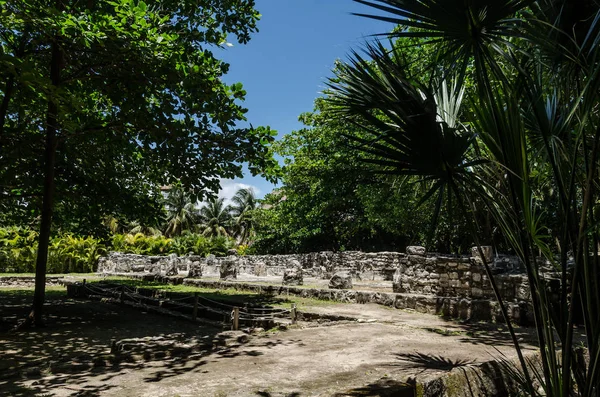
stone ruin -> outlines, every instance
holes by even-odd
[[[224,257],[187,255],[151,256],[117,253],[111,253],[99,261],[98,272],[110,274],[125,273],[139,273],[194,278],[211,277],[233,282],[241,275],[251,278],[264,278],[284,286],[301,286],[306,277],[329,280],[329,290],[352,290],[352,282],[379,281],[391,281],[394,296],[385,297],[393,302],[401,297],[404,307],[411,307],[417,310],[463,318],[486,319],[498,317],[499,310],[488,278],[477,250],[472,251],[471,255],[461,257],[427,253],[424,247],[413,246],[406,249],[406,253],[392,252],[365,253],[356,251],[338,252],[328,251],[304,254],[239,256],[231,255]],[[514,320],[523,323],[531,320],[530,293],[526,276],[517,258],[509,256],[492,256],[491,248],[484,247],[483,253],[495,276],[496,282]],[[353,301],[352,294],[348,294],[344,299]]]

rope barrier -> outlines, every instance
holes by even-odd
[[[82,285],[89,291],[97,295],[107,297],[113,297],[118,294],[123,293],[123,295],[138,304],[144,304],[143,300],[148,300],[156,302],[164,302],[177,308],[193,308],[193,304],[182,302],[188,300],[193,300],[195,296],[187,296],[175,299],[168,298],[164,299],[142,295],[136,292],[131,288],[125,285],[112,287],[102,287],[97,285],[87,284]],[[238,307],[239,320],[245,321],[268,320],[273,320],[276,316],[291,313],[289,309],[267,308],[260,308],[254,307],[242,309]],[[213,306],[209,306],[198,303],[198,308],[224,315],[230,315],[231,321],[233,321],[234,311],[224,310]],[[235,306],[230,305],[197,295],[197,298],[218,306],[234,310]]]

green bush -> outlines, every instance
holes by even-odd
[[[141,233],[135,234],[116,234],[105,244],[99,240],[92,237],[81,237],[70,234],[63,234],[53,237],[50,242],[47,273],[94,272],[97,267],[98,259],[108,251],[113,251],[146,255],[166,255],[174,253],[180,255],[192,254],[205,256],[211,254],[218,256],[225,256],[228,250],[236,247],[235,240],[225,237],[210,238],[197,234],[186,233],[181,236],[173,238],[167,238],[163,236],[147,236]],[[0,272],[30,273],[35,271],[38,233],[32,230],[18,227],[0,228]]]
[[[52,237],[50,242],[48,260],[47,273],[90,272],[95,270],[99,257],[106,252],[105,246],[97,240],[91,237],[79,237],[68,234]],[[37,245],[38,233],[32,230],[16,227],[0,228],[0,272],[34,272],[37,253]]]
[[[180,255],[192,254],[199,255],[204,255],[213,254],[217,256],[225,256],[228,250],[235,247],[235,240],[225,237],[217,237],[209,238],[200,234],[184,233],[183,235],[171,238],[167,238],[163,236],[149,236],[139,233],[137,234],[128,234],[124,235],[118,234],[113,235],[111,251],[148,255],[166,255],[174,253]]]

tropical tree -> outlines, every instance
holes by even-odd
[[[89,2],[21,0],[1,0],[0,5],[0,148],[0,197],[9,201],[3,208],[15,206],[21,215],[39,219],[39,235],[33,308],[25,325],[42,324],[46,267],[53,216],[57,220],[75,214],[78,229],[101,224],[106,214],[120,218],[123,213],[153,214],[160,197],[159,187],[179,181],[199,200],[209,190],[218,191],[220,179],[241,176],[243,163],[248,161],[252,172],[264,171],[271,163],[268,147],[274,133],[267,128],[238,127],[247,111],[238,103],[246,96],[241,84],[226,85],[221,78],[229,66],[217,59],[211,49],[224,45],[231,34],[241,43],[248,42],[260,16],[252,1],[216,2],[211,0],[138,2],[126,0]]]
[[[524,264],[529,282],[541,359],[541,370],[530,370],[522,353],[503,302],[487,263],[483,261],[520,359],[523,391],[532,396],[598,396],[600,392],[600,304],[598,244],[600,240],[598,222],[600,147],[600,6],[595,1],[535,1],[515,0],[466,2],[458,0],[356,0],[386,14],[368,16],[401,25],[392,35],[398,37],[422,37],[436,51],[435,64],[424,66],[424,70],[432,71],[425,84],[409,76],[402,58],[380,44],[368,45],[367,59],[356,53],[331,84],[331,105],[337,107],[336,117],[351,122],[360,116],[362,136],[349,135],[364,162],[377,166],[380,173],[418,176],[431,185],[426,197],[435,197],[441,207],[443,199],[456,201],[463,217],[469,221],[473,239],[478,247],[480,226],[473,214],[478,201],[492,215],[507,241]],[[459,104],[460,93],[468,70],[472,65],[474,88],[468,99],[469,109],[462,113],[452,112]],[[586,351],[582,352],[575,338],[576,312],[582,312]],[[551,263],[561,284],[551,292],[548,275],[542,271],[542,263]],[[456,90],[447,90],[452,84],[446,83],[446,102],[435,93],[445,88],[443,82],[457,81]]]
[[[164,234],[168,237],[179,236],[185,230],[192,230],[198,219],[198,210],[195,202],[189,193],[188,193],[180,186],[174,186],[169,191],[165,199],[166,217],[166,224]]]
[[[198,218],[200,222],[198,228],[203,235],[209,237],[222,237],[229,236],[228,228],[231,226],[231,220],[230,207],[224,205],[224,198],[216,198],[208,201],[204,206],[200,208]]]
[[[246,244],[249,240],[254,230],[254,212],[258,206],[258,202],[252,188],[243,188],[238,190],[232,198],[232,205],[230,206],[230,210],[232,218],[232,226],[233,234],[237,237],[239,244]]]

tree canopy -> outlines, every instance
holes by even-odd
[[[229,67],[212,53],[233,36],[241,43],[246,43],[257,29],[256,24],[260,16],[252,1],[159,1],[148,4],[129,0],[84,2],[66,1],[4,0],[0,2],[0,86],[2,93],[0,108],[0,204],[22,222],[40,223],[40,242],[38,252],[38,278],[43,278],[53,211],[57,220],[70,221],[75,228],[100,225],[107,214],[147,219],[157,206],[160,184],[182,183],[196,199],[219,189],[219,179],[241,176],[242,164],[247,161],[252,172],[264,171],[274,164],[267,147],[274,134],[268,127],[243,127],[246,109],[240,104],[246,93],[240,83],[227,85],[221,79]],[[35,299],[38,309],[43,298],[43,280]]]

